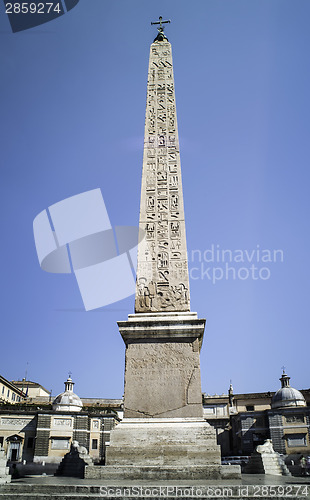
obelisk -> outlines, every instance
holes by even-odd
[[[161,24],[158,35],[151,46],[149,60],[144,142],[144,147],[140,212],[140,228],[146,233],[146,239],[138,246],[137,287],[135,305],[135,313],[172,312],[190,311],[189,283],[184,214],[179,144],[171,46],[164,34]]]
[[[126,345],[125,366],[124,419],[111,431],[110,445],[107,449],[105,467],[87,473],[85,477],[100,477],[142,479],[187,479],[218,478],[222,476],[220,448],[216,443],[215,430],[203,418],[200,372],[200,351],[206,320],[197,318],[197,313],[190,311],[189,282],[180,159],[171,46],[164,33],[162,17],[160,18],[158,34],[150,48],[147,93],[140,214],[140,227],[146,236],[138,246],[137,279],[135,303],[135,314],[130,314],[127,321],[118,322],[120,333]],[[230,477],[238,477],[239,469],[233,471]]]
[[[180,158],[171,45],[164,34],[161,17],[158,34],[150,48],[144,140],[144,147],[139,225],[145,236],[138,248],[135,307],[135,314],[129,316],[129,321],[117,323],[126,345],[124,413],[125,418],[166,417],[202,417],[202,406],[199,353],[206,320],[197,319],[197,313],[190,313],[189,281]]]

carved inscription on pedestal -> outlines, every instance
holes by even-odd
[[[146,234],[146,238],[139,247],[138,254],[136,297],[135,312],[168,311],[190,311],[188,268],[180,160],[173,73],[171,47],[168,41],[156,41],[151,45],[149,65],[145,129],[142,183],[140,213],[140,225]]]

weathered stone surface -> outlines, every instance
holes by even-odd
[[[125,378],[124,413],[125,418],[166,417],[202,417],[202,407],[199,352],[205,323],[204,319],[198,321],[196,313],[162,314],[130,315],[128,322],[119,322],[120,330],[126,345]]]
[[[170,480],[234,479],[239,479],[241,475],[240,466],[221,466],[221,460],[220,447],[216,444],[215,429],[204,420],[187,418],[181,419],[166,418],[168,419],[125,419],[111,432],[111,443],[107,450],[107,465],[103,467],[95,466],[85,468],[85,478],[143,480],[147,479],[154,480]]]
[[[103,466],[86,467],[85,472],[85,478],[90,479],[107,479],[116,481],[121,479],[126,481],[141,480],[163,481],[164,480],[192,480],[215,479],[221,479],[223,466],[205,465],[193,465],[183,466],[182,468],[170,465],[171,466]],[[224,477],[238,479],[241,477],[236,470],[230,471],[232,475]]]
[[[128,321],[119,321],[118,324],[120,332],[126,345],[138,341],[149,342],[153,337],[155,341],[160,340],[164,340],[168,342],[182,341],[193,342],[198,338],[199,344],[198,350],[200,350],[205,326],[205,319],[198,319],[196,312],[162,312],[160,313],[147,313],[129,314]]]
[[[142,178],[140,212],[140,228],[146,233],[146,237],[140,245],[138,251],[137,286],[135,308],[135,312],[168,311],[190,311],[189,283],[184,215],[179,146],[173,73],[171,45],[168,41],[155,41],[150,48],[144,142],[143,171]]]
[[[199,361],[197,353],[193,352],[192,344],[182,343],[161,343],[131,344],[126,351],[125,404],[124,409],[125,417],[138,416],[138,413],[145,417],[168,416],[202,416],[200,381],[195,373],[199,368]]]
[[[221,466],[220,448],[216,443],[215,429],[203,419],[186,418],[132,419],[127,418],[117,425],[111,434],[111,443],[107,449],[106,466],[102,467],[98,466],[87,467],[85,471],[85,478],[118,479],[130,480],[143,479],[159,480],[168,479],[210,479],[230,478],[239,479],[241,475],[239,466],[229,467]]]
[[[110,445],[107,449],[106,461],[107,465],[146,466],[157,466],[174,465],[180,467],[194,465],[221,465],[220,447],[216,443],[215,429],[207,423],[204,419],[180,418],[159,419],[124,419],[111,433]]]

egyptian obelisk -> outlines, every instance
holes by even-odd
[[[135,314],[130,314],[127,321],[118,322],[119,329],[126,346],[125,364],[124,418],[111,433],[110,445],[107,449],[106,464],[101,473],[88,472],[86,477],[124,477],[134,479],[156,478],[167,479],[196,479],[210,477],[221,477],[220,447],[216,443],[215,430],[203,418],[200,370],[200,351],[206,320],[197,318],[197,313],[190,311],[189,281],[178,132],[171,46],[164,33],[162,17],[160,19],[158,33],[150,49],[147,90],[140,214],[140,227],[145,236],[138,248],[135,308]],[[239,473],[239,469],[230,476],[235,478]]]
[[[158,35],[151,46],[149,60],[144,142],[143,166],[140,209],[140,227],[146,234],[146,239],[138,246],[137,287],[135,305],[135,313],[172,312],[190,311],[189,283],[184,213],[179,146],[171,46],[164,34],[162,26],[160,26]]]

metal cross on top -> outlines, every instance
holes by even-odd
[[[168,20],[166,21],[162,21],[162,16],[159,16],[159,22],[151,22],[151,25],[158,25],[159,23],[160,27],[157,29],[163,31],[164,29],[162,25],[162,24],[166,23],[170,23],[172,21]]]

